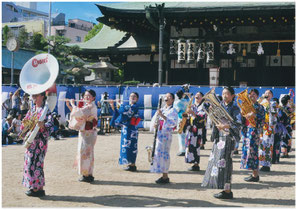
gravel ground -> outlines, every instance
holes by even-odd
[[[46,196],[42,198],[27,197],[24,193],[26,189],[22,185],[24,146],[18,145],[2,146],[2,207],[258,207],[295,207],[295,138],[293,142],[293,150],[290,154],[290,158],[282,159],[280,164],[273,165],[270,172],[260,172],[260,183],[248,183],[242,180],[252,172],[239,168],[241,150],[239,155],[235,155],[233,166],[233,177],[232,189],[235,198],[231,200],[220,200],[213,198],[213,194],[221,190],[202,188],[201,185],[212,145],[211,141],[207,141],[205,150],[201,150],[200,172],[190,172],[186,170],[191,166],[185,163],[184,157],[175,156],[178,151],[178,136],[174,133],[171,149],[171,164],[169,174],[171,184],[158,186],[155,181],[160,175],[149,172],[150,165],[147,158],[146,146],[153,144],[153,134],[148,132],[140,132],[139,136],[138,155],[136,164],[138,171],[134,172],[123,171],[122,167],[117,162],[119,154],[120,134],[114,134],[98,135],[95,147],[95,164],[94,173],[95,181],[91,184],[78,182],[79,177],[76,170],[73,166],[77,150],[77,138],[66,138],[58,141],[50,140],[45,162]]]

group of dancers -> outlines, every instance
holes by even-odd
[[[257,89],[251,89],[248,94],[256,112],[243,113],[234,100],[235,92],[232,87],[224,87],[220,104],[232,118],[231,123],[213,123],[211,137],[213,145],[203,180],[202,186],[219,189],[223,189],[223,191],[214,195],[215,198],[224,199],[232,199],[231,180],[233,168],[232,157],[240,141],[243,142],[240,168],[251,170],[252,175],[243,179],[248,182],[259,182],[259,166],[262,166],[261,171],[270,171],[271,164],[278,163],[281,155],[287,157],[290,150],[292,134],[291,114],[294,110],[289,105],[290,96],[286,95],[279,101],[273,98],[272,90],[267,90],[259,100],[259,93]],[[204,99],[204,94],[200,92],[195,93],[193,104],[189,104],[190,96],[179,90],[176,94],[180,100],[175,104],[175,93],[167,93],[164,98],[165,105],[157,110],[151,121],[151,130],[157,130],[150,172],[163,175],[154,182],[158,184],[169,184],[170,180],[168,175],[170,166],[170,150],[173,132],[181,126],[181,119],[186,117],[186,121],[182,128],[182,133],[178,135],[180,151],[179,155],[185,155],[185,162],[193,166],[188,170],[195,171],[200,171],[200,149],[205,143],[207,114],[211,106]],[[78,181],[90,183],[94,181],[93,171],[94,167],[94,147],[97,137],[97,108],[95,103],[96,93],[92,90],[86,90],[83,96],[84,105],[71,100],[66,102],[71,111],[69,123],[69,127],[79,131],[78,142],[77,166],[80,177]],[[119,106],[114,106],[114,102],[110,102],[115,114],[110,125],[121,128],[121,135],[119,164],[126,166],[124,170],[133,172],[137,171],[136,162],[138,150],[138,131],[137,126],[140,121],[137,104],[139,97],[138,93],[134,92],[129,95],[129,102],[124,102]],[[33,142],[25,151],[23,185],[29,189],[25,195],[38,197],[46,195],[43,189],[45,184],[43,167],[50,133],[53,129],[53,119],[49,111],[44,121],[39,123],[40,129]],[[29,119],[35,113],[41,113],[46,99],[45,93],[33,95],[34,105],[24,118]],[[249,120],[252,116],[257,124],[252,125]]]

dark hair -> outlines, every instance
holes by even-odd
[[[252,92],[256,93],[257,96],[259,96],[259,91],[256,89],[251,89],[249,92],[249,94]]]
[[[44,96],[43,101],[44,103],[47,99],[46,92],[39,93],[41,94],[39,95]]]
[[[281,102],[283,106],[286,106],[289,100],[290,100],[290,96],[288,95],[286,95],[281,98]]]
[[[228,86],[223,88],[226,89],[232,94],[230,95],[232,95],[236,94],[235,93],[234,89],[232,87]]]
[[[139,99],[139,94],[137,92],[133,92],[129,95],[134,94],[138,97],[136,98]]]
[[[202,97],[205,95],[201,92],[199,90],[195,95],[198,93],[201,94]],[[204,98],[203,98],[200,103],[199,105],[203,103],[205,100]]]
[[[272,90],[268,89],[270,90],[267,90],[264,92],[269,91],[272,95],[273,97],[273,93]]]
[[[87,92],[89,92],[95,99],[96,97],[96,92],[94,90],[90,89],[86,90],[82,95],[83,98],[85,94]]]
[[[202,96],[203,98],[204,94],[202,92],[198,91],[195,95],[198,93],[200,93]]]
[[[172,93],[167,93],[170,94],[172,97],[174,102],[175,98],[175,95]]]
[[[183,90],[179,90],[176,92],[176,96],[177,95],[179,99],[181,99],[184,93]]]
[[[106,100],[108,97],[108,93],[106,92],[102,93],[105,95],[102,97]]]
[[[279,101],[278,98],[273,98],[272,101],[274,101],[278,103],[279,105]]]

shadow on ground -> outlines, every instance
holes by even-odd
[[[41,198],[42,200],[61,201],[65,201],[81,203],[92,203],[109,207],[170,207],[227,207],[239,207],[241,206],[231,205],[216,204],[203,200],[181,199],[170,199],[157,197],[147,196],[125,195],[120,195],[98,196],[92,197],[70,196],[63,196],[49,195]]]

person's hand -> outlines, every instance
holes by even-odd
[[[74,99],[72,99],[71,98],[70,103],[73,107],[74,105],[75,107],[74,103]]]
[[[167,119],[165,115],[164,115],[160,109],[158,109],[157,113],[159,113],[157,114],[165,120]]]
[[[44,121],[38,121],[37,124],[39,127],[40,128],[42,129],[45,128],[45,124]]]
[[[220,124],[216,125],[216,126],[219,130],[223,130],[228,129],[231,127],[227,124],[218,123]]]
[[[255,113],[251,112],[249,113],[247,113],[244,117],[248,118],[248,119],[255,116]]]
[[[114,110],[115,106],[114,108],[114,100],[110,100],[109,103],[112,109]]]
[[[190,108],[187,108],[186,113],[190,114],[194,116],[195,116],[195,115],[194,111]]]

